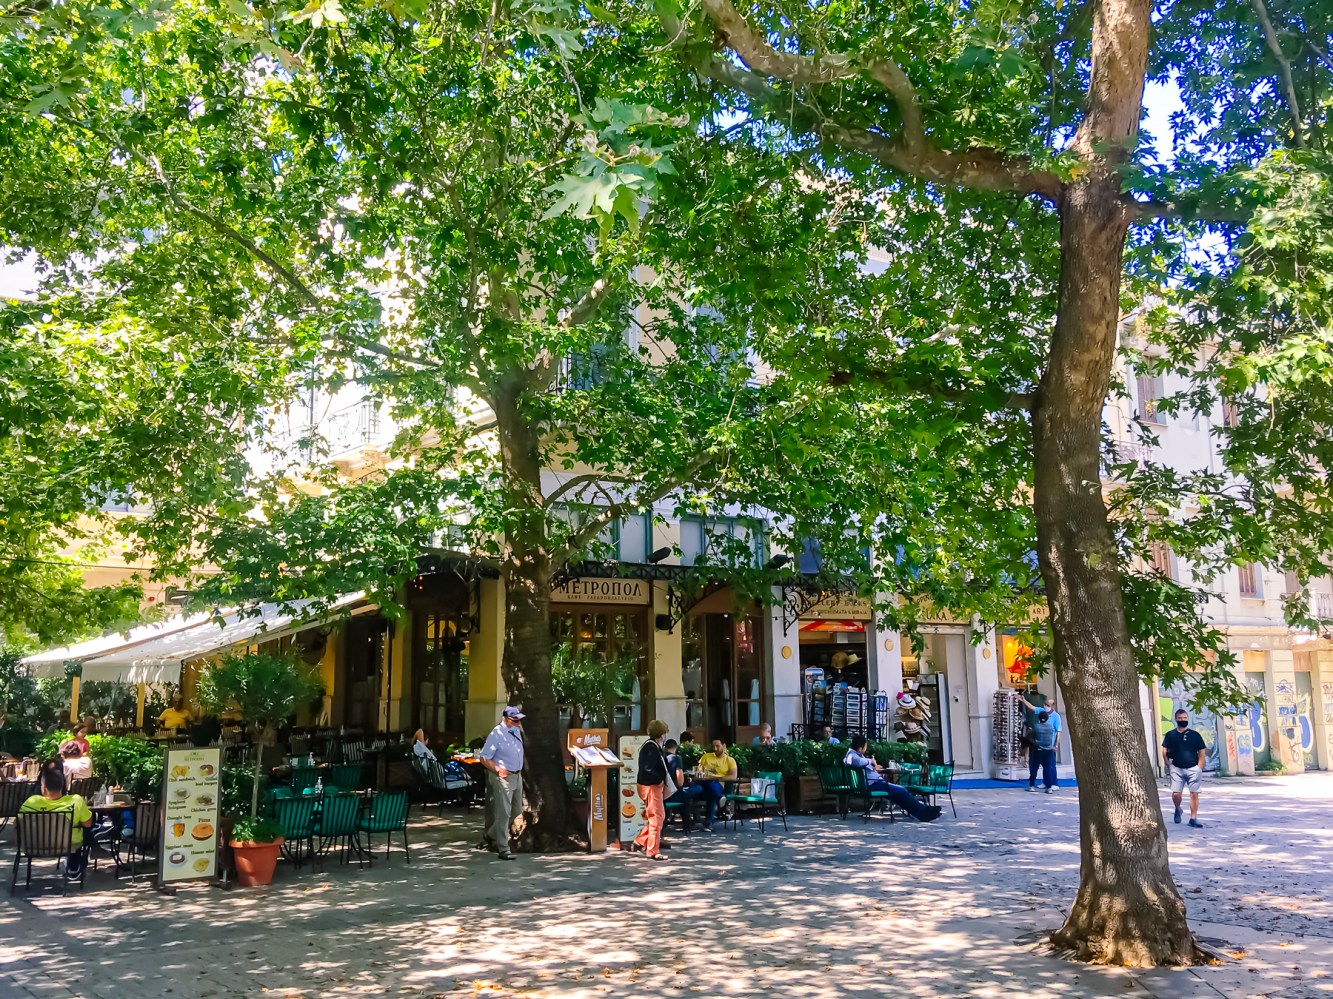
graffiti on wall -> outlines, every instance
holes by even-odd
[[[1333,768],[1333,682],[1326,681],[1321,684],[1322,695],[1324,728],[1326,743],[1325,754],[1325,767]]]
[[[1289,676],[1279,676],[1274,681],[1276,734],[1278,757],[1285,766],[1297,770],[1304,768],[1304,753],[1301,747],[1299,716],[1294,678]]]

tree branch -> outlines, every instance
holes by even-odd
[[[604,481],[613,481],[624,482],[633,481],[623,476],[595,473],[589,473],[575,476],[565,482],[544,499],[548,506],[559,501],[563,497],[583,486]]]
[[[1266,42],[1278,65],[1279,76],[1286,101],[1293,118],[1293,130],[1297,146],[1302,149],[1306,148],[1304,124],[1294,83],[1290,63],[1284,54],[1263,0],[1251,0],[1264,32]]]
[[[1127,193],[1122,200],[1133,221],[1164,220],[1192,220],[1221,223],[1246,224],[1251,220],[1253,212],[1241,206],[1182,204],[1178,202],[1144,201],[1136,199]]]
[[[962,151],[945,150],[932,143],[926,134],[916,90],[900,67],[888,59],[859,62],[843,52],[810,56],[779,52],[745,20],[729,0],[703,0],[703,8],[723,39],[741,57],[749,72],[716,57],[695,64],[703,71],[786,114],[790,120],[848,150],[865,153],[899,171],[930,182],[948,183],[974,189],[1037,195],[1054,202],[1060,197],[1062,182],[1056,174],[1032,168],[1030,160],[985,147]],[[902,136],[897,137],[832,120],[805,103],[772,87],[763,77],[770,77],[799,86],[820,85],[861,75],[869,76],[893,98],[903,122]],[[670,34],[680,38],[679,22],[672,17],[662,18]]]
[[[841,387],[868,383],[878,385],[898,392],[925,396],[946,401],[961,402],[972,401],[982,398],[984,393],[977,390],[956,389],[930,382],[908,377],[899,372],[883,369],[874,369],[854,372],[846,370],[836,371],[830,374],[827,383],[830,387]],[[1028,413],[1032,411],[1034,400],[1033,393],[1010,393],[1004,398],[1003,408]]]
[[[563,566],[576,554],[580,552],[610,524],[621,516],[627,509],[649,506],[661,500],[691,480],[716,457],[712,453],[702,452],[648,494],[635,496],[630,500],[610,504],[571,535],[561,547],[552,553],[551,559],[553,566]]]

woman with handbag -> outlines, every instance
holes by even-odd
[[[662,742],[668,730],[667,723],[654,719],[647,727],[648,740],[642,747],[639,754],[637,780],[639,797],[644,801],[645,825],[633,841],[633,848],[643,852],[652,860],[668,860],[661,852],[661,839],[665,816],[665,801],[676,789],[669,773]]]

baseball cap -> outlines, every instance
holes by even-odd
[[[514,706],[507,706],[502,713],[504,717],[518,720],[522,720],[525,716],[519,708]]]

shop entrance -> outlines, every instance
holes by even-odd
[[[367,732],[376,731],[378,722],[378,709],[384,660],[386,621],[377,614],[350,618],[345,628],[346,669],[344,702],[342,716],[344,723],[351,728]]]
[[[762,723],[766,698],[764,675],[763,619],[757,614],[745,615],[703,613],[686,616],[682,622],[682,666],[686,705],[687,728],[703,744],[716,737],[731,743],[747,743],[757,736]]]
[[[471,622],[469,586],[460,576],[446,574],[419,578],[409,591],[409,602],[412,609],[412,719],[436,742],[462,741],[464,734],[465,704],[468,693],[468,664]]]

